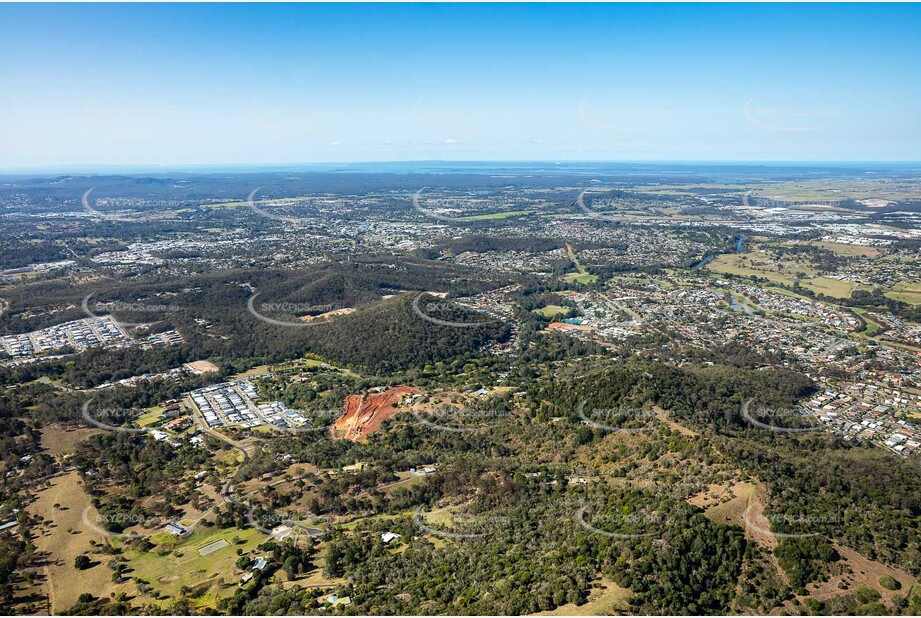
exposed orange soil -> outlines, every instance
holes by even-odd
[[[564,322],[552,322],[547,326],[547,330],[572,331],[577,331],[590,332],[594,330],[594,328],[590,326],[566,323]]]
[[[333,424],[333,434],[353,441],[362,439],[377,430],[383,422],[399,413],[398,407],[404,396],[412,394],[421,394],[422,390],[406,386],[398,386],[381,393],[362,395],[351,395],[346,398],[344,414]]]

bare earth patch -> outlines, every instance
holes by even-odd
[[[300,317],[299,320],[305,322],[311,322],[319,320],[328,320],[335,317],[343,315],[347,315],[355,312],[355,308],[342,308],[333,310],[317,315],[311,315]]]
[[[336,420],[332,428],[333,435],[354,441],[361,440],[378,429],[384,421],[396,415],[399,411],[398,406],[406,395],[421,394],[422,390],[406,386],[397,386],[383,392],[360,395],[350,395],[346,398],[344,414]]]
[[[194,373],[198,374],[211,373],[215,373],[219,371],[219,367],[210,361],[204,360],[200,360],[184,364],[187,368]]]
[[[547,330],[564,332],[571,331],[591,332],[595,328],[590,326],[577,324],[573,324],[561,322],[552,322],[547,326]]]

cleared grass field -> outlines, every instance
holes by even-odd
[[[594,585],[599,586],[592,590],[586,603],[579,605],[571,603],[563,605],[553,610],[531,614],[535,616],[600,616],[621,615],[628,612],[627,601],[632,594],[631,590],[620,586],[610,579],[603,578]]]
[[[564,315],[568,312],[567,308],[560,306],[553,305],[549,305],[540,309],[535,309],[534,312],[539,314],[545,317],[552,318],[558,315]]]
[[[847,257],[878,257],[884,252],[877,248],[843,243],[825,242],[811,242],[809,244],[830,250],[839,255]]]
[[[814,278],[801,281],[801,285],[812,290],[817,293],[821,293],[838,298],[846,298],[850,297],[852,291],[859,287],[849,282],[823,277],[816,277]]]
[[[347,584],[346,578],[338,578],[332,579],[326,578],[323,574],[326,562],[324,553],[321,549],[314,561],[316,568],[306,573],[300,578],[293,580],[285,580],[281,582],[281,587],[285,589],[289,589],[296,586],[303,588],[331,588]]]
[[[738,254],[720,254],[704,268],[713,272],[728,274],[745,277],[755,276],[762,277],[774,282],[791,286],[797,273],[803,273],[808,276],[814,275],[815,271],[806,263],[791,260],[785,263],[777,262],[771,255],[759,250]]]
[[[851,309],[864,320],[866,324],[866,330],[862,332],[864,335],[871,336],[875,335],[881,328],[880,324],[869,317],[868,313],[865,309],[857,308]]]
[[[390,493],[399,490],[399,489],[421,484],[425,482],[425,477],[416,475],[408,472],[399,472],[395,474],[400,480],[386,484],[377,488],[386,493]]]
[[[145,595],[145,600],[157,603],[157,597],[178,598],[181,586],[188,586],[195,591],[193,602],[197,607],[214,607],[218,598],[232,594],[236,589],[241,574],[234,573],[234,564],[238,558],[235,550],[251,551],[267,539],[266,535],[252,528],[240,529],[213,530],[199,526],[187,538],[176,538],[166,533],[153,536],[150,540],[158,546],[147,552],[127,549],[124,554],[133,570],[131,575],[149,582],[153,589],[151,595]],[[204,555],[199,555],[199,549],[219,545],[222,541],[228,544]]]
[[[473,221],[482,220],[489,220],[504,219],[512,217],[531,214],[531,211],[523,210],[517,211],[508,211],[492,213],[480,215],[474,215],[462,217],[463,220]]]
[[[140,427],[146,427],[155,424],[162,420],[163,413],[164,409],[163,406],[154,406],[154,407],[147,409],[147,411],[136,419],[135,423]]]
[[[914,305],[921,304],[921,283],[906,283],[902,282],[893,286],[891,290],[885,293],[886,297]]]
[[[49,454],[58,457],[65,455],[73,454],[77,443],[92,435],[103,432],[102,430],[89,428],[72,428],[57,424],[50,424],[43,427],[41,431],[41,445],[43,449],[47,450]]]
[[[741,254],[723,254],[718,256],[705,267],[712,272],[743,277],[757,276],[775,283],[792,286],[800,274],[806,276],[799,279],[800,285],[815,292],[838,298],[847,298],[857,286],[851,283],[817,275],[815,270],[808,262],[792,259],[779,261],[761,249]]]
[[[572,245],[567,243],[566,248],[568,257],[572,260],[575,265],[577,272],[569,273],[564,276],[564,280],[584,284],[594,283],[598,280],[597,276],[589,274],[586,268],[579,260]]]
[[[51,614],[60,613],[75,604],[80,594],[88,592],[96,596],[108,596],[111,592],[130,591],[129,584],[114,584],[111,580],[112,572],[100,562],[101,558],[92,554],[91,540],[104,545],[108,537],[91,529],[83,521],[84,511],[91,520],[98,515],[82,486],[78,473],[74,471],[52,478],[50,486],[38,492],[36,500],[27,507],[29,513],[43,517],[46,524],[33,534],[37,555],[47,554],[47,562],[40,572],[46,579],[37,581],[36,591],[41,590],[49,599]],[[74,568],[74,559],[81,554],[89,554],[95,565],[88,569],[79,571]]]
[[[569,273],[565,275],[564,279],[568,281],[585,284],[595,283],[598,279],[598,276],[584,272],[584,267],[580,267],[580,272],[574,273]]]
[[[808,597],[819,600],[825,600],[850,593],[859,586],[867,586],[878,591],[884,602],[891,607],[895,604],[896,598],[902,596],[914,586],[917,582],[916,578],[902,570],[896,569],[870,559],[851,549],[835,543],[835,548],[852,572],[846,576],[836,575],[830,577],[828,581],[812,583],[807,585]],[[879,579],[884,576],[889,576],[901,583],[901,589],[897,591],[889,590],[880,585]]]
[[[269,373],[270,369],[270,365],[261,365],[240,373],[239,373],[231,377],[230,380],[237,380],[242,379],[249,378]]]

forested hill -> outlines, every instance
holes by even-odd
[[[83,388],[140,374],[165,371],[191,360],[209,358],[229,375],[260,364],[278,362],[314,352],[336,362],[376,374],[422,366],[427,363],[468,358],[488,343],[507,339],[510,327],[450,302],[427,296],[422,306],[438,301],[437,307],[428,309],[437,320],[460,322],[488,322],[476,327],[449,327],[425,320],[413,310],[412,303],[424,290],[451,290],[453,295],[475,294],[528,279],[524,276],[483,278],[462,267],[429,260],[365,260],[361,262],[327,263],[308,267],[302,271],[241,269],[181,277],[136,278],[131,280],[99,278],[72,286],[68,280],[36,284],[51,311],[26,312],[31,297],[17,288],[6,297],[11,308],[0,317],[0,333],[20,332],[87,317],[80,305],[91,294],[87,305],[99,315],[110,313],[123,322],[150,322],[154,331],[176,328],[185,339],[182,347],[125,350],[97,349],[60,361],[0,372],[0,383],[13,383],[43,375],[65,378],[66,383]],[[303,318],[341,309],[355,309],[353,315],[340,315],[311,327],[300,327]],[[117,302],[152,310],[103,310],[95,307]],[[258,316],[247,310],[250,300]],[[294,325],[274,325],[270,319]],[[142,328],[135,335],[149,332]]]
[[[573,423],[581,422],[577,409],[591,419],[595,410],[606,412],[602,422],[647,431],[664,425],[641,415],[621,419],[610,413],[638,408],[654,403],[669,411],[669,417],[697,430],[740,471],[765,483],[771,496],[767,508],[778,531],[793,535],[780,539],[777,553],[782,567],[796,589],[803,590],[806,583],[822,578],[828,563],[835,562],[833,543],[859,550],[864,556],[921,574],[921,469],[916,462],[868,445],[844,441],[823,431],[798,433],[766,431],[753,426],[741,414],[743,402],[753,399],[774,410],[793,409],[793,404],[813,390],[808,378],[787,370],[755,370],[724,366],[679,368],[657,363],[629,362],[621,366],[576,374],[551,376],[539,395],[544,405],[550,405],[551,414],[567,413]],[[781,418],[775,415],[761,420],[801,428],[809,422],[792,415]],[[822,535],[812,535],[808,522],[832,522]],[[605,408],[612,402],[620,402],[613,408]]]
[[[415,293],[408,293],[361,308],[354,313],[331,320],[329,324],[309,329],[308,340],[312,350],[327,358],[355,367],[378,373],[385,373],[409,369],[439,362],[448,362],[475,356],[487,344],[506,341],[511,334],[511,327],[506,323],[485,314],[467,309],[455,304],[439,302],[437,298],[426,295],[419,299],[417,312],[413,305],[419,295]]]

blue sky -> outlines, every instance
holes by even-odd
[[[0,169],[92,164],[117,165],[253,164],[417,160],[808,161],[921,161],[921,7],[917,4],[619,4],[197,5],[16,5],[0,4]]]

